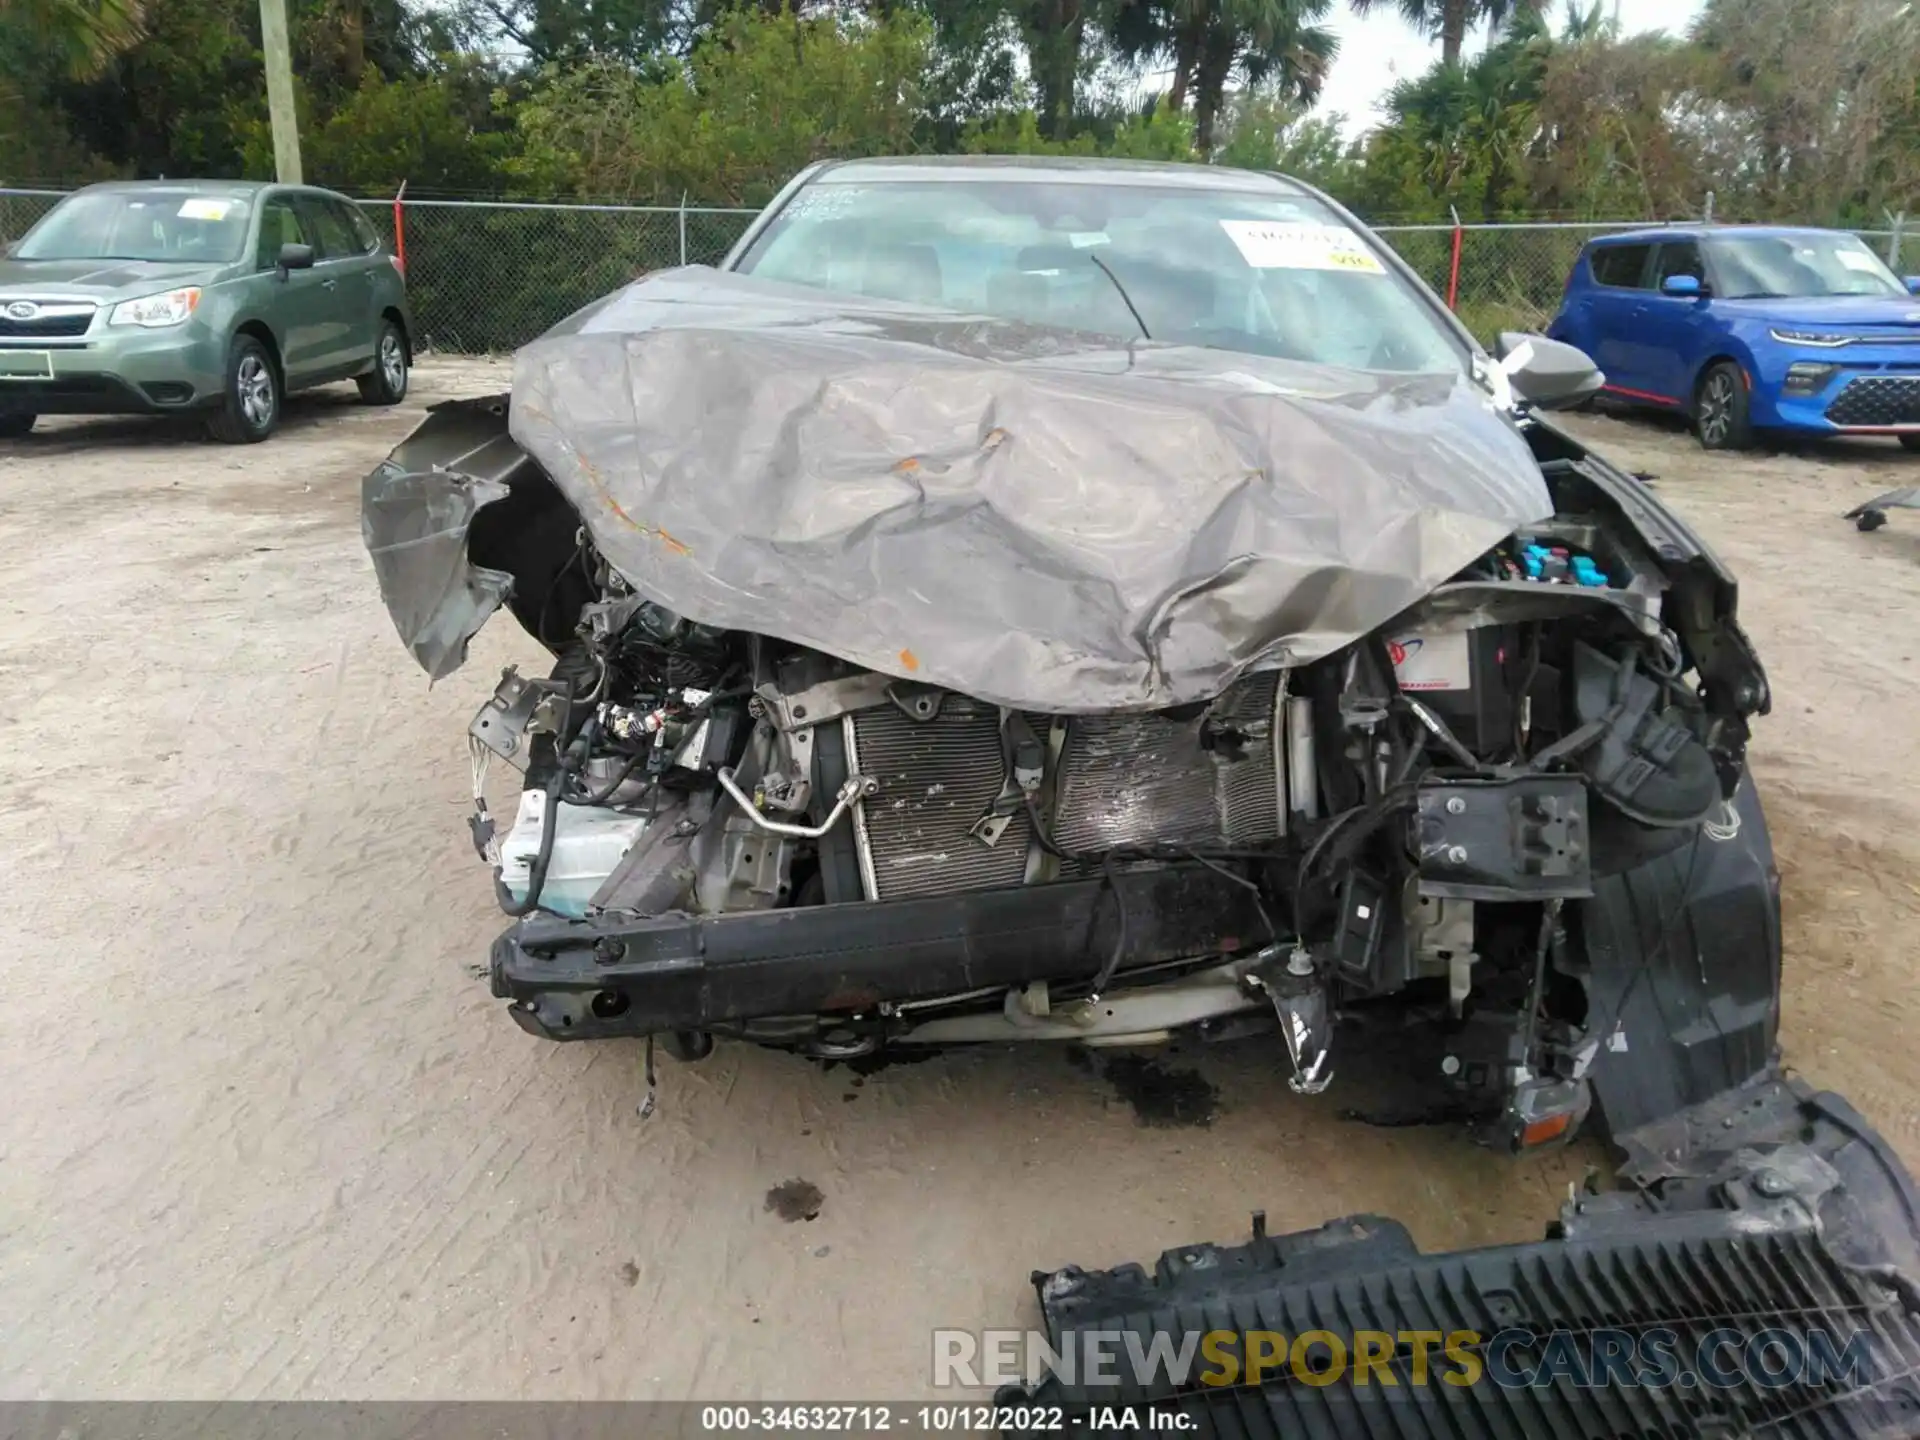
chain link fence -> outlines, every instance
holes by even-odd
[[[20,237],[64,196],[66,192],[47,190],[16,190],[0,189],[0,248]]]
[[[402,218],[409,295],[423,347],[457,353],[506,353],[586,304],[650,272],[683,264],[717,263],[758,211],[702,208],[634,208],[408,200],[404,203],[362,201],[363,207],[392,245],[397,214]]]
[[[360,201],[388,244],[396,248],[396,219],[402,233],[409,291],[422,349],[471,354],[507,353],[585,304],[649,272],[685,263],[714,263],[723,257],[757,212],[745,209],[589,206],[406,199]],[[1605,223],[1521,222],[1468,225],[1384,225],[1377,230],[1442,297],[1449,297],[1465,324],[1486,342],[1503,330],[1542,331],[1558,309],[1567,276],[1582,246],[1597,235],[1651,227],[1644,220]],[[19,236],[61,198],[61,191],[0,189],[0,245]],[[1903,236],[1897,229],[1859,232],[1899,273]]]

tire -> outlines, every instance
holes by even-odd
[[[401,402],[406,396],[409,378],[409,364],[406,340],[398,325],[393,320],[384,320],[382,324],[377,343],[374,368],[368,375],[357,377],[356,382],[362,402],[371,405],[392,405]]]
[[[208,431],[215,440],[230,444],[256,444],[268,438],[277,427],[281,412],[281,381],[272,357],[260,340],[245,334],[236,336],[229,350],[226,386],[221,408],[208,421]]]
[[[18,439],[26,437],[32,430],[37,419],[37,415],[30,413],[12,413],[0,415],[0,439]]]
[[[1901,434],[1898,438],[1901,446],[1911,452],[1920,452],[1920,434]]]
[[[1754,443],[1750,417],[1750,395],[1743,372],[1734,362],[1722,361],[1711,366],[1702,376],[1696,391],[1693,417],[1695,431],[1703,448],[1709,450],[1746,450]]]

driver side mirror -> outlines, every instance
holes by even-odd
[[[1903,278],[1909,292],[1920,296],[1920,275],[1910,275]]]
[[[1661,289],[1664,294],[1680,298],[1697,298],[1703,296],[1708,292],[1698,277],[1684,274],[1674,274],[1666,277],[1662,282]]]
[[[286,243],[278,250],[277,267],[283,273],[295,270],[309,269],[314,265],[315,255],[313,247],[305,244]]]
[[[1493,353],[1507,374],[1515,396],[1533,408],[1549,410],[1575,408],[1593,397],[1602,387],[1605,377],[1585,352],[1571,345],[1539,335],[1505,332],[1500,335]]]

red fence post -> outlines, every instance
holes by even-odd
[[[1457,310],[1457,294],[1463,237],[1463,229],[1456,209],[1450,206],[1450,212],[1453,222],[1449,279],[1447,293],[1447,304],[1450,311]]]
[[[403,180],[393,200],[393,210],[395,245],[395,259],[403,277],[406,271],[406,251],[404,225],[404,210],[403,199],[407,181]]]

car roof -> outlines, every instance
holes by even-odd
[[[1849,234],[1853,232],[1826,227],[1746,225],[1670,225],[1628,231],[1596,237],[1589,243],[1595,246],[1638,243],[1654,243],[1664,240],[1696,240],[1707,237],[1752,236],[1767,238],[1785,238],[1814,235]]]
[[[199,195],[240,199],[250,199],[269,191],[291,191],[337,196],[338,192],[312,184],[285,185],[271,181],[249,180],[211,180],[184,178],[101,182],[84,188],[84,193],[137,193],[146,192],[169,193],[190,193]]]
[[[84,188],[90,192],[137,193],[145,191],[176,192],[183,191],[240,198],[252,196],[270,187],[267,181],[204,180],[187,178],[179,179],[117,181],[102,182]]]
[[[942,180],[1175,186],[1197,190],[1254,192],[1305,196],[1307,189],[1279,175],[1221,166],[1083,157],[961,155],[917,157],[885,157],[829,162],[807,180],[809,184],[896,182]]]

